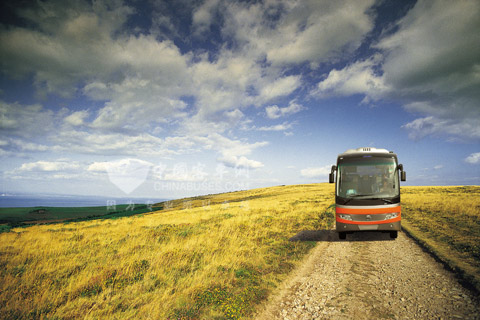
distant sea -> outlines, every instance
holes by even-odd
[[[126,198],[109,197],[80,196],[60,195],[20,195],[0,194],[0,207],[37,207],[41,206],[50,207],[78,207],[101,206],[106,206],[114,204],[116,205],[133,203],[136,204],[150,204],[165,201],[165,199],[141,198],[132,198],[124,197]]]

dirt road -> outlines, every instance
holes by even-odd
[[[256,319],[426,319],[480,319],[480,298],[474,295],[459,284],[454,275],[420,248],[414,241],[400,231],[397,240],[391,240],[388,234],[370,232],[348,235],[346,240],[339,240],[335,231],[312,231],[299,234],[291,239],[319,241],[318,245],[303,264],[285,284],[280,293],[271,299],[262,313]]]

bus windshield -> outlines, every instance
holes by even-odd
[[[398,173],[396,169],[396,163],[394,158],[366,157],[360,158],[352,158],[338,163],[337,188],[337,195],[343,198],[356,198],[360,199],[383,198],[395,197],[399,195],[399,188]]]

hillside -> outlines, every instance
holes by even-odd
[[[260,189],[179,200],[158,204],[152,213],[114,220],[100,220],[12,229],[11,232],[0,234],[0,279],[2,289],[0,293],[0,318],[45,317],[70,318],[87,316],[87,318],[155,318],[159,319],[224,318],[234,319],[252,314],[256,304],[264,299],[288,274],[315,243],[311,242],[289,242],[289,238],[302,230],[330,228],[333,221],[333,212],[327,209],[333,202],[333,185],[315,184]]]
[[[251,318],[262,304],[290,274],[320,239],[314,237],[303,237],[302,241],[288,241],[306,234],[331,234],[329,230],[334,226],[333,184],[311,184],[307,185],[281,186],[175,200],[154,205],[154,211],[128,217],[33,226],[25,228],[15,228],[8,232],[0,234],[0,319],[30,318],[145,318],[168,319],[226,319]],[[478,288],[479,262],[480,214],[478,204],[479,187],[402,187],[402,214],[408,231],[421,239],[425,246],[436,253],[463,276],[464,281]],[[450,256],[443,256],[436,248],[446,248]]]

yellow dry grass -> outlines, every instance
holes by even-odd
[[[480,186],[465,186],[445,187],[402,187],[402,227],[406,230],[460,275],[464,281],[480,292]]]
[[[156,205],[158,212],[113,220],[100,220],[19,228],[0,234],[0,319],[38,318],[43,319],[102,318],[117,319],[126,318],[155,319],[230,319],[249,318],[258,306],[315,244],[314,242],[292,242],[287,240],[303,230],[331,229],[334,219],[330,205],[334,203],[333,185],[325,184],[283,186],[177,200]],[[449,251],[448,261],[455,261],[470,279],[478,279],[480,250],[478,245],[480,236],[479,187],[402,187],[402,206],[403,222],[423,243],[433,243],[441,252]]]
[[[164,209],[144,215],[113,220],[101,220],[51,225],[39,225],[0,234],[0,318],[47,318],[67,319],[76,318],[97,319],[101,318],[204,319],[236,319],[251,316],[256,305],[263,300],[273,288],[281,282],[300,259],[314,246],[314,242],[289,242],[289,238],[302,230],[330,228],[334,216],[323,213],[334,201],[332,184],[313,184],[259,189],[179,200],[157,206]]]

